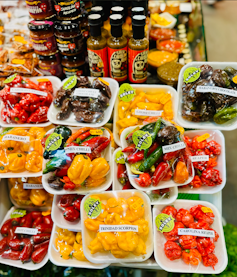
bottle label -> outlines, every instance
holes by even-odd
[[[64,38],[56,38],[57,44],[59,51],[63,54],[75,54],[81,51],[83,47],[83,39],[80,35],[73,38],[68,38],[62,39]]]
[[[66,77],[70,77],[75,75],[80,76],[84,75],[84,73],[85,63],[82,64],[82,65],[74,67],[64,67],[63,65],[63,71],[66,76]]]
[[[45,39],[39,38],[32,38],[31,41],[33,45],[34,50],[35,50],[40,54],[53,53],[57,52],[57,46],[56,41],[54,36],[52,36]]]
[[[127,46],[121,49],[113,49],[108,47],[108,53],[109,65],[109,69],[110,77],[115,79],[116,81],[121,82],[126,80],[127,78]]]
[[[52,4],[50,0],[42,0],[38,1],[32,0],[29,0],[25,1],[30,15],[48,15],[48,14],[53,13],[53,8]]]
[[[62,69],[61,64],[51,65],[47,66],[40,64],[39,65],[39,69],[42,74],[48,76],[52,75],[55,76],[61,76],[62,74]]]
[[[142,50],[133,50],[129,48],[128,50],[128,54],[129,62],[128,60],[129,66],[129,81],[135,83],[142,83],[146,81],[147,79],[147,73],[148,65],[147,61],[148,57],[148,49]]]
[[[65,19],[69,18],[71,19],[75,19],[79,17],[80,15],[80,1],[75,0],[69,1],[55,0],[53,1],[57,4],[54,5],[57,15],[58,18]]]
[[[99,50],[93,50],[88,48],[88,55],[90,71],[90,75],[93,77],[108,77],[108,68],[107,51],[107,47],[104,48]]]

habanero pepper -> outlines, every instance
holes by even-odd
[[[203,265],[207,267],[210,266],[214,269],[215,265],[218,263],[218,259],[215,254],[211,253],[203,257]]]
[[[193,164],[194,168],[195,168],[201,171],[205,170],[207,165],[207,161],[200,161],[198,162],[193,162]],[[206,154],[204,150],[198,150],[196,151],[195,151],[194,155],[197,156],[207,155]]]
[[[38,86],[41,91],[47,91],[51,93],[52,95],[53,93],[53,87],[51,82],[50,81],[46,81],[44,82],[40,82],[39,81]]]
[[[179,242],[179,243],[183,249],[189,249],[196,248],[197,246],[197,244],[196,237],[191,235],[182,235],[181,237],[180,235]]]
[[[182,258],[185,263],[189,265],[190,264],[196,266],[202,261],[202,257],[198,250],[194,249],[186,249],[188,250],[183,250],[182,253]]]
[[[207,144],[207,142],[208,141],[204,140],[200,142],[199,142],[196,140],[200,137],[198,135],[194,137],[192,141],[192,149],[195,150],[200,150],[198,149],[204,150]]]
[[[150,175],[148,173],[144,173],[140,175],[139,174],[139,178],[135,178],[134,181],[139,185],[142,187],[149,187],[151,185],[152,181]]]
[[[203,237],[205,238],[197,238],[197,249],[203,257],[204,256],[205,256],[209,254],[214,252],[215,248],[215,246],[212,240],[209,238]]]
[[[208,230],[210,227],[210,225],[205,221],[201,219],[199,219],[198,222],[191,223],[189,226],[189,228],[195,229],[199,229]]]
[[[214,230],[215,229],[209,228],[209,230],[214,231],[215,237],[214,238],[214,242],[217,242],[219,238],[219,234]]]
[[[198,188],[202,186],[202,182],[199,176],[197,175],[195,175],[193,179],[189,185],[193,187],[194,188]]]
[[[181,208],[178,212],[176,216],[176,220],[183,223],[186,227],[190,227],[188,226],[192,223],[194,223],[194,219],[193,217],[188,210]]]
[[[120,184],[124,185],[128,179],[126,168],[125,164],[119,164],[118,162],[117,167],[117,178],[120,183]]]
[[[169,206],[165,207],[162,211],[162,213],[169,215],[171,215],[175,220],[176,218],[177,212],[176,208],[175,208],[172,206]]]
[[[205,153],[210,156],[211,155],[220,155],[221,153],[221,145],[215,141],[213,140],[212,140],[208,142],[205,147]]]
[[[176,242],[168,240],[164,245],[164,251],[166,256],[169,260],[173,260],[180,259],[182,255],[182,250],[181,248]]]
[[[214,212],[210,212],[204,213],[201,209],[206,207],[202,205],[197,205],[193,207],[190,210],[190,212],[196,220],[197,220],[201,219],[205,221],[210,225],[212,224],[214,220],[212,219],[216,216],[212,213]]]
[[[15,104],[19,102],[20,98],[19,94],[15,93],[11,93],[10,91],[10,87],[9,86],[5,86],[0,92],[0,97],[2,101],[3,101],[5,105],[9,105],[10,107]]]
[[[166,162],[161,162],[156,168],[154,173],[152,177],[152,182],[153,186],[158,186],[160,181],[165,177],[170,167],[170,165]]]
[[[222,183],[222,179],[221,179],[219,170],[211,168],[208,168],[202,172],[202,176],[201,177],[205,179],[215,183],[216,185],[220,185]]]
[[[179,222],[175,222],[175,225],[173,229],[169,232],[165,232],[163,233],[166,239],[169,240],[174,241],[178,241],[180,236],[178,234],[178,229],[180,228],[184,228],[186,227],[182,224],[184,223]]]
[[[28,118],[28,115],[26,111],[18,104],[16,104],[10,111],[11,120],[19,124],[23,124],[23,123],[27,122]]]
[[[37,109],[40,105],[40,101],[39,96],[38,96],[35,94],[32,93],[28,93],[24,95],[23,96],[20,101],[19,104],[25,111],[32,112]]]
[[[46,106],[42,106],[40,107],[32,114],[30,116],[27,120],[27,123],[38,123],[45,122],[49,119],[47,117],[48,109],[50,109]]]

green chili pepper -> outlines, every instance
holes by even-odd
[[[219,124],[223,124],[232,119],[236,117],[237,115],[237,109],[233,107],[229,107],[225,108],[220,111],[214,115],[213,119],[215,122],[215,123]]]
[[[152,143],[155,141],[157,134],[160,129],[161,125],[161,118],[159,118],[156,122],[152,131],[153,132],[149,132],[151,135],[152,139]],[[147,153],[148,155],[149,148],[144,151],[144,156],[146,160],[147,157]]]
[[[157,160],[161,157],[163,153],[162,148],[162,146],[160,146],[155,150],[154,151],[150,156],[149,154],[149,157],[143,161],[143,162],[139,167],[139,171],[143,172],[148,171],[149,171],[152,166],[153,165],[155,164]]]

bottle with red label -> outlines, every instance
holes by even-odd
[[[108,49],[108,53],[109,71],[110,77],[118,81],[118,82],[122,82],[126,80],[127,78],[127,40],[123,35],[122,29],[123,19],[122,15],[118,14],[114,14],[110,16],[111,32],[111,36],[107,41]]]
[[[132,17],[133,37],[129,39],[128,48],[128,58],[129,68],[128,66],[129,81],[132,83],[142,83],[146,82],[147,78],[147,74],[148,64],[147,62],[149,46],[149,41],[145,38],[145,34],[144,29],[146,19],[145,15],[136,15]]]
[[[88,59],[89,61],[90,75],[94,77],[109,77],[108,70],[107,47],[107,43],[106,38],[102,37],[101,34],[101,28],[102,20],[100,15],[98,14],[92,14],[88,16],[88,20],[90,28],[90,36],[87,41]]]

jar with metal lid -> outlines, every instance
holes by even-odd
[[[45,75],[51,75],[56,76],[61,78],[63,75],[62,67],[59,54],[57,52],[56,54],[48,56],[43,56],[39,55],[39,61],[38,66],[40,71]]]
[[[79,26],[77,23],[61,22],[57,22],[55,25],[55,34],[58,48],[62,55],[74,55],[78,53],[83,50],[84,40],[83,42],[83,37],[79,28]]]
[[[28,25],[28,27],[30,31],[30,37],[35,53],[39,55],[51,55],[56,53],[57,51],[57,45],[53,29],[53,22],[51,21],[31,21]]]
[[[76,0],[53,0],[55,4],[54,6],[58,20],[73,20],[78,18],[81,16],[80,11],[80,1]]]
[[[80,54],[72,56],[62,56],[62,65],[64,74],[68,77],[75,75],[79,76],[84,75],[85,75],[85,59],[83,53],[81,52]]]
[[[26,0],[26,5],[28,9],[30,16],[36,20],[42,20],[51,19],[55,12],[54,11],[53,4],[51,0],[41,0],[37,1],[33,0]]]

